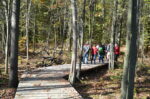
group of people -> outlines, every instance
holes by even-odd
[[[82,59],[83,63],[88,64],[89,58],[90,55],[90,60],[92,65],[93,61],[95,65],[96,64],[96,60],[98,56],[99,63],[102,62],[100,63],[104,63],[104,58],[105,56],[107,61],[108,61],[110,56],[110,44],[104,45],[103,44],[99,45],[94,44],[91,46],[88,44],[84,44],[83,49],[83,58]],[[118,45],[116,44],[115,43],[114,50],[115,60],[116,62],[118,58],[120,53],[120,49]]]

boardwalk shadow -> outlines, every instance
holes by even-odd
[[[45,81],[43,80],[47,81],[51,81],[58,80],[62,77],[25,77],[27,78],[23,78],[22,81],[26,82],[31,81]]]
[[[43,70],[38,70],[25,73],[27,74],[40,74],[38,73],[43,74],[45,74],[58,73],[68,72],[70,70],[66,68],[67,69],[59,70],[49,70],[51,69]]]
[[[108,69],[108,64],[100,64],[100,65],[93,68],[87,69],[86,70],[82,70],[80,74],[81,75],[80,78],[92,75],[93,74],[98,72],[98,71],[102,73],[103,76],[107,71]],[[64,79],[68,80],[69,76],[70,75],[67,75],[63,77]],[[101,72],[102,71],[104,72]]]
[[[18,92],[23,91],[23,92],[26,91],[41,90],[49,90],[61,88],[66,88],[73,87],[69,84],[64,84],[66,85],[53,85],[43,86],[39,85],[35,86],[21,87],[17,90]]]
[[[81,71],[81,76],[84,77],[85,76],[89,76],[94,74],[97,75],[94,73],[101,73],[101,75],[103,75],[107,72],[108,68],[108,64],[105,64],[100,66],[87,70]]]

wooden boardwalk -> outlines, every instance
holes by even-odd
[[[71,65],[69,64],[63,64],[65,65],[60,65],[56,66],[46,67],[40,68],[31,72],[27,72],[22,75],[22,78],[19,83],[15,97],[15,99],[83,99],[80,94],[76,91],[68,81],[63,78],[65,76],[69,74]],[[91,69],[102,65],[100,64],[83,64],[82,66],[82,70],[86,70]]]

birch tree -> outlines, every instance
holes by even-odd
[[[114,49],[115,41],[116,27],[117,11],[117,6],[118,0],[114,0],[114,6],[113,13],[112,26],[111,40],[110,51],[110,56],[109,65],[109,69],[114,69]]]
[[[8,66],[9,52],[9,48],[10,36],[10,32],[9,34],[10,30],[10,0],[7,1],[7,2],[4,0],[2,2],[4,6],[5,17],[6,29],[6,38],[5,51],[5,73],[8,74]]]
[[[77,55],[77,11],[76,4],[76,0],[71,0],[71,4],[72,14],[72,23],[73,37],[73,41],[72,56],[71,67],[69,76],[69,80],[71,84],[74,84],[75,83],[76,73],[76,69]]]

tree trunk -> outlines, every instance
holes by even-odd
[[[20,0],[13,0],[12,5],[12,9],[11,24],[11,49],[10,62],[10,66],[9,81],[9,87],[12,88],[17,88],[18,82],[18,45],[19,29],[19,22],[20,6]]]
[[[124,17],[126,13],[123,13],[120,18],[120,20],[119,31],[120,29],[119,33],[118,44],[119,48],[121,46],[121,42],[122,38],[121,40],[123,32],[122,27],[123,29],[124,25],[123,27]],[[123,0],[121,5],[123,9],[125,8],[126,4],[126,0]]]
[[[35,5],[34,7],[34,23],[32,24],[34,24],[33,37],[33,53],[35,53],[36,43],[36,35],[38,30],[37,29],[37,20],[36,22],[37,18],[37,9]]]
[[[103,22],[105,19],[106,14],[105,7],[105,0],[102,0],[103,8],[102,7],[103,18]]]
[[[143,24],[142,26],[142,31],[141,44],[142,48],[141,46],[141,52],[142,62],[140,63],[144,64],[145,55],[144,54],[144,38],[145,40],[144,29],[145,31]]]
[[[141,3],[142,0],[137,0],[137,8],[138,6],[137,11],[137,17],[138,15],[137,22],[138,23],[137,26],[138,29],[137,34],[137,41],[138,49],[137,47],[138,51],[137,52],[141,51],[140,50],[140,40],[141,26],[141,20],[140,22],[141,14],[141,10],[140,9],[142,8]],[[138,57],[140,53],[137,53],[137,55]]]
[[[68,51],[71,52],[72,42],[72,37],[71,39],[72,31],[72,24],[71,17],[68,23],[69,28],[68,31]]]
[[[122,15],[120,19],[119,32],[118,45],[119,46],[121,46],[121,42],[122,34],[123,20],[123,16]]]
[[[109,65],[109,69],[114,69],[114,49],[115,41],[116,27],[117,11],[117,7],[118,3],[117,5],[118,0],[114,0],[114,8],[113,13],[112,26],[111,40],[110,51],[110,56]]]
[[[91,19],[91,40],[93,40],[93,35],[94,35],[94,21],[95,21],[94,13],[95,13],[95,4],[94,3],[91,12],[92,12],[92,19]],[[92,42],[92,41],[91,42]]]
[[[51,31],[51,27],[50,29],[51,25],[50,23],[50,26],[48,30],[47,41],[47,45],[49,49],[50,47],[50,41]]]
[[[143,65],[144,61],[144,56],[145,58],[144,53],[144,25],[142,24],[142,20],[139,19],[143,17],[142,13],[143,15],[143,9],[144,1],[142,0],[138,0],[138,12],[137,10],[138,14],[137,12],[138,20],[138,24],[139,22],[138,27],[138,44],[139,42],[138,47],[140,48],[137,48],[141,51],[140,55],[141,53],[141,62]],[[141,45],[141,49],[140,47]],[[137,56],[138,56],[138,55],[137,54]]]
[[[72,19],[73,33],[73,43],[72,56],[71,67],[69,76],[69,80],[71,84],[74,84],[75,82],[76,73],[76,69],[77,55],[77,11],[76,4],[76,0],[71,0],[71,4],[72,14]]]
[[[10,33],[9,34],[10,31],[10,27],[9,29],[10,25],[10,19],[9,21],[10,17],[9,18],[10,14],[10,10],[9,12],[10,8],[9,10],[10,6],[9,3],[10,5],[10,0],[7,1],[9,2],[7,2],[4,0],[2,1],[4,6],[5,12],[6,28],[6,38],[5,51],[5,73],[8,74],[8,66],[9,52],[9,41],[10,43],[9,39],[10,41],[9,37]]]
[[[85,21],[85,10],[86,0],[83,1],[83,5],[82,18],[83,22],[82,23],[82,28],[83,28],[81,32],[81,48],[79,58],[79,67],[77,73],[77,77],[79,80],[80,76],[81,69],[82,63],[82,59],[83,49],[84,35]]]
[[[56,30],[57,32],[55,25],[54,26],[54,34],[55,32],[54,41],[55,41],[54,50],[53,56],[54,58],[56,54],[57,44],[57,34]]]
[[[33,52],[35,52],[35,41],[36,29],[37,29],[36,26],[36,17],[35,17],[34,21],[34,25],[33,38]]]
[[[92,39],[91,28],[91,20],[92,14],[91,16],[91,11],[88,13],[90,13],[89,16],[89,45],[93,44],[92,43]]]
[[[28,63],[29,57],[29,26],[30,12],[31,4],[31,0],[26,0],[27,4],[26,18],[26,49],[27,61]]]
[[[137,31],[138,33],[137,24],[138,24],[137,21],[138,16],[137,15],[137,0],[129,0],[128,15],[127,27],[128,35],[127,33],[126,49],[126,53],[124,65],[123,74],[122,85],[121,94],[121,98],[124,99],[133,99],[134,84],[135,70],[137,58]]]
[[[3,27],[2,40],[2,53],[5,54],[5,46],[6,42],[5,38],[6,30],[6,24],[4,22]]]
[[[65,2],[65,7],[64,14],[63,23],[63,27],[62,40],[62,45],[61,50],[63,50],[64,46],[65,33],[66,29],[66,22],[67,24],[66,20],[67,14],[66,16],[67,10],[67,0],[63,1]]]

